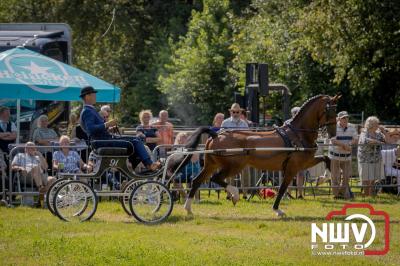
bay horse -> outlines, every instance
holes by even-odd
[[[193,179],[193,183],[184,207],[189,215],[193,214],[191,206],[195,194],[200,186],[207,178],[225,188],[227,192],[231,194],[231,198],[234,204],[239,200],[239,192],[237,188],[226,183],[223,179],[233,177],[240,173],[244,167],[249,166],[262,170],[282,171],[284,178],[272,208],[279,217],[286,214],[279,208],[280,202],[289,185],[300,170],[309,168],[323,161],[329,169],[330,161],[327,156],[315,156],[317,149],[316,141],[318,136],[318,130],[322,127],[326,127],[329,137],[336,136],[336,104],[340,96],[331,97],[326,95],[319,95],[309,99],[303,104],[298,113],[281,127],[277,127],[273,130],[263,132],[241,131],[222,131],[218,135],[205,128],[198,129],[192,135],[186,147],[191,148],[197,147],[202,133],[207,133],[212,137],[207,140],[205,150],[218,150],[244,148],[243,152],[206,153],[204,159],[204,166],[200,173]],[[290,150],[258,151],[252,148],[259,147],[273,147],[277,148],[292,147],[305,148],[304,151]]]

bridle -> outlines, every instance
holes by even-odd
[[[318,133],[320,128],[324,128],[328,126],[336,124],[336,109],[337,105],[329,100],[326,104],[325,109],[324,107],[324,112],[321,113],[318,118],[318,128],[314,129],[308,129],[296,128],[292,125],[290,120],[285,122],[284,124],[296,133],[297,132],[299,132]],[[321,123],[321,119],[325,116],[325,123]]]
[[[336,112],[337,104],[333,104],[332,105],[331,100],[329,100],[325,107],[325,111],[318,117],[318,121],[319,127],[320,128],[335,124],[337,123],[336,120]],[[324,115],[325,115],[325,120],[326,122],[322,124],[323,123],[320,123],[321,120]]]

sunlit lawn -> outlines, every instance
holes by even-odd
[[[271,210],[272,200],[261,200],[256,198],[250,202],[241,201],[234,207],[231,202],[224,199],[218,200],[214,195],[210,198],[204,193],[200,204],[193,204],[194,218],[188,218],[185,214],[181,203],[176,204],[171,216],[165,223],[153,226],[139,224],[125,214],[118,202],[101,202],[94,217],[90,222],[78,223],[66,223],[51,215],[47,210],[22,207],[12,208],[0,207],[0,265],[7,265],[379,265],[399,265],[400,257],[400,198],[385,195],[370,201],[376,209],[387,211],[391,218],[391,249],[388,255],[367,257],[361,256],[312,256],[310,248],[310,226],[312,222],[322,223],[327,213],[343,206],[344,201],[335,201],[327,197],[320,197],[315,200],[310,196],[303,200],[284,200],[280,206],[287,212],[287,219],[277,219]],[[365,201],[361,199],[355,202]]]

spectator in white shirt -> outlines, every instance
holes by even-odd
[[[25,177],[26,183],[32,183],[29,181],[33,180],[40,193],[43,195],[54,181],[54,177],[48,176],[44,172],[48,167],[46,160],[40,152],[36,148],[35,144],[32,142],[27,142],[25,148],[25,152],[17,154],[13,159],[11,166],[14,171],[20,171],[23,177]]]
[[[349,180],[351,176],[352,147],[350,146],[357,143],[358,136],[355,127],[349,124],[349,114],[345,111],[340,111],[337,116],[337,127],[336,136],[330,139],[329,153],[329,157],[331,160],[331,169],[332,191],[335,198],[343,198],[347,199],[350,197]]]

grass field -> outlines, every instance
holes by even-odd
[[[117,202],[100,202],[96,216],[89,222],[79,223],[66,223],[51,215],[47,210],[22,207],[12,208],[0,207],[0,265],[7,265],[399,265],[400,257],[400,199],[385,195],[375,199],[360,199],[355,202],[370,202],[375,208],[389,213],[391,221],[391,244],[389,253],[384,256],[312,256],[310,246],[310,230],[312,221],[321,224],[329,211],[340,209],[345,201],[335,201],[329,198],[321,198],[313,199],[309,197],[305,200],[284,200],[280,206],[287,212],[287,218],[279,219],[271,212],[272,200],[255,199],[251,202],[240,201],[234,208],[228,200],[210,199],[204,195],[201,204],[193,204],[194,217],[190,218],[185,215],[182,204],[177,203],[168,221],[160,225],[150,226],[139,224],[126,215]]]

